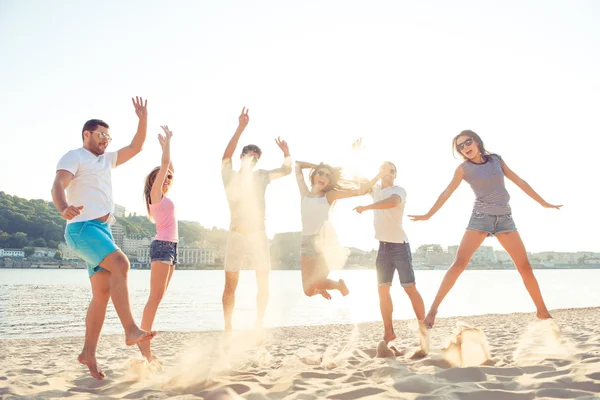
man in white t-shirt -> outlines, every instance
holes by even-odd
[[[390,290],[395,271],[398,271],[400,282],[410,299],[416,316],[419,322],[421,349],[425,354],[428,350],[427,332],[423,324],[425,313],[424,302],[416,287],[415,278],[412,263],[412,257],[408,239],[403,229],[402,222],[406,200],[406,190],[393,184],[397,174],[397,170],[394,164],[386,161],[381,168],[383,175],[379,184],[375,186],[371,193],[375,203],[365,206],[359,206],[354,209],[359,213],[368,210],[374,210],[374,217],[375,237],[380,243],[376,263],[380,308],[384,324],[384,340],[386,344],[390,342],[396,338],[393,327],[393,305]]]
[[[261,328],[269,297],[269,273],[271,269],[268,239],[265,230],[265,195],[267,187],[271,181],[282,177],[291,173],[292,165],[287,142],[278,138],[275,141],[285,157],[281,167],[270,170],[254,169],[262,154],[261,149],[255,145],[248,145],[243,148],[240,157],[242,166],[238,172],[232,169],[232,158],[239,140],[249,121],[248,111],[244,107],[238,119],[238,127],[227,145],[222,158],[222,178],[230,210],[231,221],[227,241],[224,266],[225,274],[225,285],[222,298],[225,330],[232,331],[232,316],[235,303],[235,294],[239,278],[239,272],[243,267],[255,270],[257,285],[257,310],[256,327]]]
[[[83,350],[78,357],[79,362],[86,365],[94,378],[101,380],[106,376],[96,363],[96,350],[109,299],[112,298],[113,304],[125,331],[126,344],[131,345],[154,338],[155,332],[146,332],[140,329],[133,319],[130,305],[127,278],[130,265],[126,256],[115,244],[109,225],[114,221],[114,204],[112,196],[111,170],[128,161],[140,152],[145,141],[147,128],[147,102],[137,97],[132,100],[139,122],[137,132],[130,144],[115,152],[104,152],[111,141],[108,124],[101,120],[94,119],[86,122],[82,130],[83,147],[67,152],[61,159],[56,168],[56,174],[52,190],[53,203],[66,221],[65,239],[68,246],[86,262],[93,295],[87,312],[85,341]]]

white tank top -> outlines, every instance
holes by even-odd
[[[302,230],[302,235],[305,236],[315,235],[319,234],[324,223],[324,222],[328,220],[330,208],[331,206],[325,196],[321,197],[313,197],[303,196],[301,204]]]

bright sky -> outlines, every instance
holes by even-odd
[[[66,151],[81,146],[81,127],[86,120],[99,117],[111,124],[112,151],[129,143],[138,124],[130,98],[138,94],[149,100],[149,137],[143,153],[113,172],[115,201],[138,213],[144,213],[142,194],[144,176],[161,160],[156,136],[162,123],[174,130],[173,149],[177,180],[172,193],[180,219],[200,221],[204,226],[228,227],[229,213],[220,176],[221,155],[235,129],[242,105],[250,108],[250,123],[239,145],[255,143],[264,149],[259,168],[277,168],[283,158],[273,139],[279,135],[288,141],[294,159],[342,163],[353,140],[362,135],[369,158],[394,161],[400,170],[397,183],[408,191],[406,213],[425,214],[450,180],[459,161],[451,155],[451,138],[465,128],[479,132],[489,150],[501,154],[507,163],[550,203],[565,205],[561,211],[544,209],[509,182],[514,218],[529,251],[600,251],[598,236],[598,149],[600,145],[600,3],[593,1],[487,1],[375,2],[353,1],[253,2],[231,1],[45,2],[5,0],[0,1],[0,95],[2,156],[0,190],[26,198],[49,199],[57,161]],[[428,222],[404,224],[414,249],[423,243],[458,244],[468,221],[474,196],[465,182],[443,208]],[[293,175],[271,183],[267,193],[267,233],[300,230],[299,195]],[[342,243],[366,249],[374,248],[372,214],[353,215],[351,207],[369,202],[366,198],[340,202],[334,211]],[[499,248],[495,239],[484,243]]]

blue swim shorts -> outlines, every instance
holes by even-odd
[[[65,235],[65,239],[68,246],[71,249],[81,258],[86,262],[88,273],[90,278],[97,272],[104,270],[99,264],[110,254],[119,249],[115,243],[108,223],[97,220],[90,220],[88,221],[71,223],[66,225]]]
[[[473,212],[468,225],[467,229],[470,230],[482,231],[487,233],[489,237],[496,235],[496,234],[509,232],[518,230],[517,229],[511,214],[495,215],[486,214],[477,212]]]

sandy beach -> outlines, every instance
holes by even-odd
[[[180,333],[161,331],[154,341],[154,351],[164,365],[142,361],[136,347],[125,347],[123,335],[102,336],[97,357],[108,378],[100,382],[90,377],[86,367],[78,364],[76,358],[82,346],[83,337],[0,340],[0,398],[126,398],[130,399],[205,398],[219,388],[229,388],[246,399],[313,398],[347,399],[372,398],[425,399],[483,399],[600,398],[600,308],[554,310],[555,325],[551,322],[536,322],[532,314],[493,315],[440,319],[430,335],[431,353],[423,358],[410,358],[418,344],[413,321],[394,321],[398,339],[393,343],[404,355],[380,359],[376,351],[383,331],[381,323],[265,329],[262,344],[256,332],[240,331],[227,336],[220,332]],[[458,335],[457,326],[463,323],[473,327]]]

